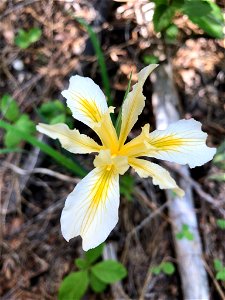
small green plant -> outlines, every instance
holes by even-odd
[[[217,219],[216,221],[217,225],[220,229],[225,230],[225,220],[223,219]]]
[[[59,289],[59,294],[58,296],[59,300],[80,299],[84,295],[88,288],[90,286],[93,291],[97,293],[101,293],[106,289],[107,285],[113,283],[126,277],[127,272],[124,266],[120,263],[116,261],[112,260],[101,261],[97,262],[100,258],[103,250],[104,244],[102,244],[97,247],[86,252],[84,258],[79,258],[75,260],[75,264],[79,270],[71,273],[63,279]]]
[[[45,103],[42,104],[38,110],[38,112],[43,119],[49,124],[65,123],[70,126],[72,125],[71,111],[67,109],[67,108],[61,101],[57,100],[52,100],[54,101],[49,101]]]
[[[157,64],[159,62],[159,58],[157,56],[148,54],[146,54],[142,56],[142,61],[143,59],[144,64],[148,65],[151,64]]]
[[[15,38],[15,43],[19,48],[24,49],[28,48],[30,45],[38,41],[40,38],[42,34],[42,32],[40,28],[36,28],[36,27],[34,28],[29,29],[31,30],[26,31],[23,29],[19,29],[18,33]]]
[[[214,268],[216,272],[216,279],[219,280],[225,281],[225,268],[222,263],[219,259],[215,259],[214,262]]]
[[[189,226],[187,224],[183,224],[182,227],[181,231],[176,234],[176,238],[180,240],[185,238],[189,240],[189,241],[193,241],[194,240],[194,236],[192,232],[189,230]]]
[[[191,21],[202,29],[209,35],[215,38],[223,38],[224,34],[223,35],[224,20],[223,15],[220,8],[213,1],[209,0],[152,0],[155,4],[155,9],[153,17],[154,28],[156,32],[160,32],[165,33],[166,39],[170,41],[175,39],[178,33],[178,28],[173,25],[173,19],[177,12],[188,16]]]
[[[175,271],[175,267],[173,263],[171,262],[163,262],[159,265],[151,268],[150,271],[152,273],[155,275],[160,275],[158,274],[163,273],[170,276],[171,275],[173,275]]]
[[[9,121],[17,128],[22,132],[25,133],[32,134],[36,131],[34,122],[31,120],[27,114],[21,114],[19,110],[19,107],[16,101],[8,94],[4,94],[2,98],[1,99],[0,106],[0,110],[4,118]],[[22,140],[21,136],[20,136],[15,132],[13,128],[12,129],[8,129],[5,135],[4,136],[4,145],[8,148],[12,149],[18,146]]]

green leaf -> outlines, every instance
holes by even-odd
[[[6,154],[14,152],[22,152],[22,149],[18,148],[12,148],[14,149],[10,148],[3,148],[5,149],[0,149],[0,154]]]
[[[143,54],[142,59],[145,65],[153,64],[157,64],[159,62],[159,58],[157,56],[153,55],[144,55]]]
[[[183,13],[189,15],[187,16],[196,17],[200,17],[208,15],[212,10],[212,9],[208,1],[197,0],[195,1],[186,1],[182,8]]]
[[[18,119],[19,113],[19,108],[17,102],[8,94],[4,94],[2,98],[1,99],[0,105],[0,109],[3,115],[7,120],[11,121],[15,121]]]
[[[66,111],[66,108],[62,102],[58,100],[52,100],[54,101],[49,101],[45,103],[42,104],[38,110],[39,112],[45,116],[54,116],[58,113],[60,112],[61,113]]]
[[[38,28],[34,27],[36,28],[31,28],[28,32],[28,36],[29,42],[30,44],[38,41],[40,38],[42,34],[42,30],[39,28]]]
[[[175,7],[171,6],[164,5],[160,5],[156,7],[154,12],[153,19],[154,28],[156,32],[160,32],[168,27],[171,23],[174,16],[176,10]]]
[[[25,49],[29,47],[29,41],[27,37],[27,33],[22,29],[19,29],[17,36],[16,36],[14,41],[17,46],[22,49]]]
[[[163,262],[161,265],[162,270],[165,274],[170,275],[171,275],[175,272],[175,268],[173,263],[171,262]]]
[[[86,259],[89,264],[91,264],[95,262],[99,257],[101,257],[103,250],[105,244],[103,243],[98,246],[98,247],[88,250],[85,254]]]
[[[14,130],[14,132],[24,140],[34,146],[40,148],[43,152],[51,157],[61,165],[65,167],[76,175],[80,177],[87,175],[87,171],[82,168],[79,164],[62,154],[46,144],[40,141],[36,138],[31,135],[24,132],[20,130],[15,126],[8,123],[2,120],[0,120],[0,128],[3,128],[8,131],[10,130]]]
[[[178,27],[175,25],[174,24],[170,25],[166,30],[165,33],[165,37],[167,42],[172,43],[175,41],[176,41],[178,34]]]
[[[154,274],[155,275],[159,275],[161,272],[161,266],[160,265],[158,266],[152,267],[150,270],[150,272]]]
[[[189,230],[189,226],[187,224],[183,224],[182,227],[181,231],[176,234],[176,238],[180,240],[184,238],[185,238],[191,241],[195,238],[194,237],[193,233]]]
[[[22,132],[24,132],[30,134],[34,133],[36,131],[35,124],[30,120],[28,115],[24,114],[22,115],[21,115],[19,119],[15,122],[14,126]],[[13,148],[16,147],[23,139],[13,130],[15,129],[10,129],[12,130],[8,130],[4,137],[4,142],[7,148]]]
[[[222,262],[218,259],[214,259],[214,268],[217,272],[222,270],[223,268]]]
[[[194,239],[194,235],[189,231],[188,231],[184,233],[184,237],[190,241],[193,241]]]
[[[223,15],[219,7],[214,3],[210,1],[207,1],[211,8],[211,11],[206,15],[199,17],[193,16],[190,14],[188,15],[191,21],[196,24],[207,33],[211,36],[215,38],[219,38],[219,39],[224,37],[223,29],[224,27],[224,20]]]
[[[126,277],[127,276],[127,272],[124,266],[120,263],[116,261],[112,260],[108,260],[106,261],[105,261],[98,263],[91,268],[93,269],[91,269],[94,275],[103,282],[106,283],[113,283]]]
[[[219,280],[225,281],[225,268],[223,268],[223,270],[218,272],[216,275],[216,279]]]
[[[14,41],[16,45],[22,49],[26,49],[27,48],[33,43],[39,40],[41,36],[42,32],[41,29],[37,28],[32,28],[28,31],[26,31],[22,29],[19,29]]]
[[[88,275],[87,271],[80,271],[78,272],[74,272],[65,277],[60,286],[59,290],[58,299],[61,300],[79,300],[84,295],[87,290],[89,282]]]
[[[225,173],[218,173],[220,174],[215,174],[208,177],[211,181],[212,180],[220,182],[224,182],[225,180]]]
[[[79,258],[75,260],[75,264],[79,269],[83,270],[88,268],[89,264],[88,263],[85,259]]]
[[[216,222],[218,227],[221,229],[225,230],[225,219],[217,219]]]
[[[103,292],[106,288],[108,286],[104,283],[93,274],[93,272],[91,272],[90,275],[90,282],[91,288],[92,288],[94,292],[99,293]]]
[[[183,232],[180,232],[176,234],[176,238],[179,240],[183,239],[184,237],[184,236]]]
[[[52,118],[50,122],[50,124],[65,123],[66,121],[66,115],[64,114],[61,114],[57,115],[58,116]]]

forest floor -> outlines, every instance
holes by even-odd
[[[104,53],[112,91],[113,106],[120,106],[128,83],[130,72],[133,71],[133,83],[137,78],[137,73],[144,65],[144,57],[151,54],[158,58],[159,64],[169,60],[172,64],[174,77],[180,100],[180,112],[183,118],[194,118],[203,124],[203,130],[209,134],[207,145],[218,147],[225,139],[225,120],[224,116],[225,102],[225,41],[212,39],[183,17],[177,16],[175,22],[180,29],[179,39],[174,43],[166,46],[160,35],[154,33],[151,20],[152,14],[152,5],[147,1],[141,1],[137,4],[106,1],[85,1],[79,0],[74,2],[40,1],[10,1],[0,3],[0,43],[1,49],[0,84],[1,94],[8,93],[19,103],[20,110],[29,114],[36,124],[40,121],[36,111],[41,104],[52,99],[59,99],[64,102],[60,92],[67,87],[69,77],[76,73],[90,77],[101,86],[101,78],[97,62],[87,32],[71,15],[71,10],[76,17],[81,17],[93,25],[93,29],[98,33]],[[82,255],[81,239],[77,238],[67,243],[61,235],[59,219],[65,199],[74,186],[72,174],[58,165],[50,158],[24,142],[20,145],[25,151],[1,155],[0,178],[1,206],[1,227],[0,298],[5,300],[46,299],[56,299],[59,286],[64,276],[75,269],[74,259]],[[141,179],[134,175],[135,181],[131,202],[121,195],[119,222],[107,240],[113,241],[116,246],[118,258],[127,268],[128,276],[122,283],[124,291],[130,299],[138,299],[142,293],[143,283],[147,280],[149,268],[158,264],[167,258],[176,265],[176,258],[167,209],[159,210],[145,226],[128,240],[129,234],[150,214],[157,211],[166,201],[164,192],[153,186],[150,180]],[[225,298],[225,282],[215,280],[214,258],[225,262],[224,230],[218,228],[216,220],[221,218],[219,211],[194,193],[196,212],[203,245],[204,257],[209,277],[211,299],[219,299],[217,283]],[[145,299],[182,299],[182,291],[178,268],[171,277],[164,274],[153,275]],[[210,162],[205,165],[191,170],[191,177],[225,209],[225,183],[210,180],[210,176],[221,172],[219,167]],[[18,29],[36,27],[42,28],[42,37],[38,42],[23,51],[14,45],[14,39]],[[155,119],[151,104],[152,86],[149,79],[144,88],[144,94],[147,98],[145,108],[133,130],[134,135],[139,133],[138,129],[147,122],[155,129]],[[15,166],[25,170],[31,160],[35,168],[40,167],[68,175],[69,181],[40,173],[20,175]],[[97,295],[89,291],[86,299],[112,299],[111,290],[107,289],[103,294]],[[76,158],[85,168],[91,170],[93,157],[80,155]],[[92,134],[88,128],[75,120],[74,125],[84,133]],[[45,138],[45,142],[55,145],[52,141]],[[1,141],[5,132],[0,131]],[[22,67],[18,69],[18,60]]]

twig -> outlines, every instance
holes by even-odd
[[[25,176],[29,174],[36,174],[38,173],[51,176],[61,180],[64,181],[76,183],[77,183],[81,180],[78,178],[74,178],[60,173],[46,168],[35,168],[32,170],[26,170],[22,169],[19,167],[7,162],[3,162],[3,166],[4,165],[12,170],[16,173],[20,175]]]

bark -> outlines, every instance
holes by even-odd
[[[202,246],[198,226],[197,219],[193,202],[193,196],[190,183],[184,179],[180,178],[177,182],[180,187],[184,189],[185,195],[183,199],[177,198],[169,192],[166,193],[167,198],[170,200],[169,205],[169,214],[172,221],[172,229],[180,276],[182,284],[182,288],[184,299],[191,300],[204,300],[209,299],[209,290],[206,270],[205,270],[202,250]],[[173,82],[172,69],[170,64],[167,65],[162,65],[153,73],[151,78],[153,83],[153,108],[156,120],[156,125],[157,129],[165,129],[170,123],[175,122],[181,118],[178,112],[179,104],[179,100],[177,92]],[[176,235],[181,229],[183,224],[187,224],[194,237],[194,241],[190,241],[186,239],[176,239]],[[190,176],[188,166],[180,166],[178,170],[186,176]]]

